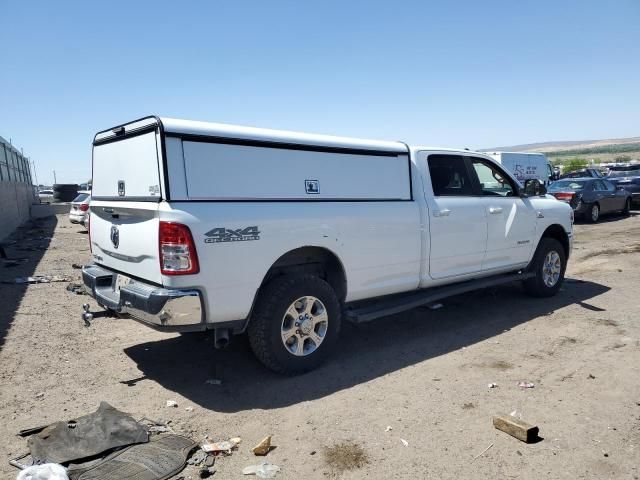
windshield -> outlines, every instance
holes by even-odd
[[[88,196],[88,194],[80,194],[72,201],[75,203],[79,203],[84,201]]]
[[[621,177],[636,176],[640,176],[640,169],[636,169],[632,170],[611,170],[609,174],[609,177]]]
[[[569,180],[565,181],[561,181],[553,182],[549,187],[548,191],[568,191],[566,190],[575,191],[582,190],[586,185],[588,181],[580,181]]]

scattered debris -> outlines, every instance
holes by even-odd
[[[69,283],[66,288],[67,291],[74,293],[78,295],[82,295],[86,294],[85,286],[77,283]]]
[[[45,394],[44,392],[40,392],[35,395],[36,400],[37,399],[41,399],[44,398]]]
[[[255,475],[259,478],[268,479],[275,478],[277,473],[280,471],[280,467],[276,465],[267,462],[263,462],[263,463],[246,467],[242,471],[243,475]]]
[[[178,403],[176,401],[172,400],[167,400],[166,403],[166,407],[176,408],[178,407]]]
[[[410,446],[409,445],[408,441],[402,438],[400,438],[401,443],[406,447]]]
[[[199,449],[195,451],[195,453],[188,459],[187,463],[190,465],[198,466],[205,462],[210,455],[207,454],[207,453],[200,449]]]
[[[226,441],[221,441],[213,443],[205,443],[200,446],[204,452],[216,454],[223,453],[229,455],[231,454],[233,449],[237,448],[238,444],[240,444],[242,440],[238,437],[234,437]]]
[[[388,432],[393,430],[392,426],[388,426],[385,428],[385,432]]]
[[[206,467],[208,468],[204,468],[199,471],[199,477],[205,479],[203,478],[208,478],[213,475],[216,471],[216,469],[212,467]]]
[[[485,453],[491,448],[492,448],[494,444],[492,443],[486,448],[472,459],[472,463],[474,461]]]
[[[73,263],[72,266],[73,269],[81,269],[85,266],[83,264]]]
[[[222,380],[213,378],[215,379],[208,379],[204,382],[207,384],[214,385],[220,385],[222,384]]]
[[[529,382],[522,381],[518,383],[518,387],[527,389],[532,388],[536,387],[535,386],[533,383]]]
[[[498,386],[498,384],[496,383],[489,383],[488,386],[488,388],[492,389],[493,388],[497,388]]]
[[[185,406],[185,411],[190,412],[192,412],[194,409],[194,407],[190,406],[186,407]]]
[[[271,445],[271,436],[269,435],[261,440],[259,444],[252,448],[252,452],[256,455],[261,456],[267,455],[272,448]]]
[[[592,374],[589,374],[587,378],[589,379],[593,379],[597,378]]]
[[[531,425],[510,415],[499,415],[492,418],[494,427],[526,443],[530,443],[538,439],[539,427]]]
[[[467,410],[475,408],[475,404],[471,402],[469,402],[462,405],[462,409]]]
[[[30,284],[40,283],[63,282],[67,282],[71,280],[71,278],[66,276],[58,275],[45,275],[41,276],[17,277],[13,282],[9,281],[5,281],[1,283]]]
[[[150,433],[175,433],[172,428],[166,425],[154,425],[148,428],[149,432]]]
[[[60,465],[52,463],[47,463],[45,464],[31,466],[21,471],[17,476],[17,480],[69,480],[65,468]]]

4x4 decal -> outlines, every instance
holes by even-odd
[[[259,240],[260,231],[259,231],[257,226],[252,226],[250,227],[235,229],[231,229],[220,227],[214,228],[205,234],[206,238],[204,243],[212,243],[229,242],[244,241]]]

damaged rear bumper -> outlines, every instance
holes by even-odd
[[[89,265],[82,268],[83,281],[88,293],[103,307],[119,314],[128,315],[151,326],[160,327],[164,330],[185,331],[206,330],[200,291],[190,290],[168,289],[125,277],[115,272],[96,265]],[[127,282],[121,282],[123,277]]]

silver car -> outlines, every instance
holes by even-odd
[[[81,224],[86,226],[86,222],[88,214],[91,196],[90,192],[84,191],[86,192],[78,192],[78,196],[72,201],[69,215],[69,219],[71,223],[77,224]]]

